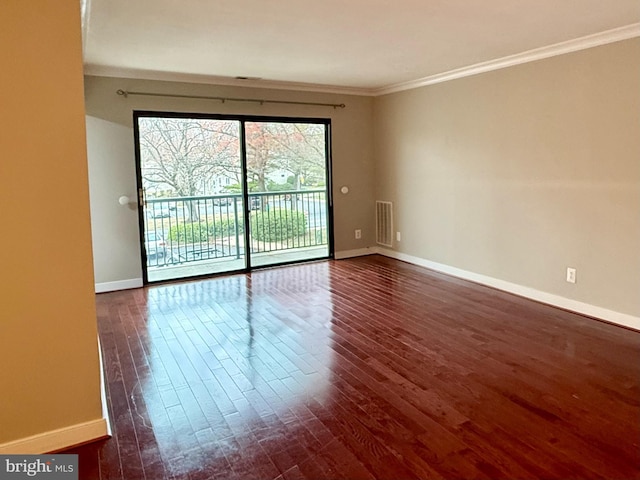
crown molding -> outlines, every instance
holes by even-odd
[[[252,79],[242,80],[228,77],[194,74],[113,67],[90,64],[84,64],[84,75],[133,79],[177,82],[226,86],[296,91],[345,95],[368,96],[374,96],[373,89],[292,82]]]
[[[91,64],[85,64],[84,71],[85,75],[134,79],[192,83],[225,86],[283,90],[359,96],[379,96],[422,87],[517,65],[637,37],[640,37],[640,22],[571,40],[491,60],[406,82],[394,84],[379,88],[363,88],[280,81],[252,79],[242,80],[229,77],[114,67]],[[84,0],[89,7],[91,0]]]
[[[640,22],[571,40],[488,61],[425,77],[420,79],[396,84],[373,90],[373,95],[378,96],[408,90],[487,72],[534,61],[573,52],[603,45],[633,38],[640,36]]]

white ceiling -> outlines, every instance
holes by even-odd
[[[248,80],[252,84],[291,86],[304,83],[309,89],[350,91],[363,94],[374,94],[466,67],[616,29],[626,37],[640,35],[640,0],[82,0],[86,10],[83,18],[86,73],[144,78],[171,79],[234,84],[236,76],[257,77],[260,81]]]

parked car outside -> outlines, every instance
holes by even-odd
[[[167,218],[171,215],[170,211],[168,207],[162,206],[163,207],[158,207],[154,208],[151,210],[153,219],[154,218]]]
[[[160,218],[167,218],[171,216],[171,212],[170,209],[164,206],[163,207],[157,206],[158,207],[151,206],[145,207],[145,214],[147,218],[157,219]]]
[[[251,211],[252,210],[257,210],[261,209],[262,205],[261,197],[257,197],[253,196],[249,198],[249,203]]]
[[[147,258],[164,258],[166,255],[166,243],[163,237],[160,233],[154,231],[150,231],[145,233],[145,247]]]
[[[213,203],[214,205],[218,206],[222,206],[229,205],[233,203],[233,199],[229,197],[217,197],[219,198],[214,198]]]

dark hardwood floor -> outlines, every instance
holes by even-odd
[[[99,329],[104,355],[113,438],[70,450],[80,455],[81,479],[414,479],[530,479],[640,478],[640,333],[598,321],[380,256],[300,265],[221,278],[103,294],[97,297]]]

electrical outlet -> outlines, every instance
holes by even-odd
[[[396,238],[397,242],[401,242],[401,232],[397,231],[399,232],[396,232]]]
[[[566,281],[570,283],[576,283],[576,269],[571,267],[567,267],[566,274]]]
[[[361,236],[362,234],[360,229],[356,229],[355,232],[355,239],[361,239]]]

